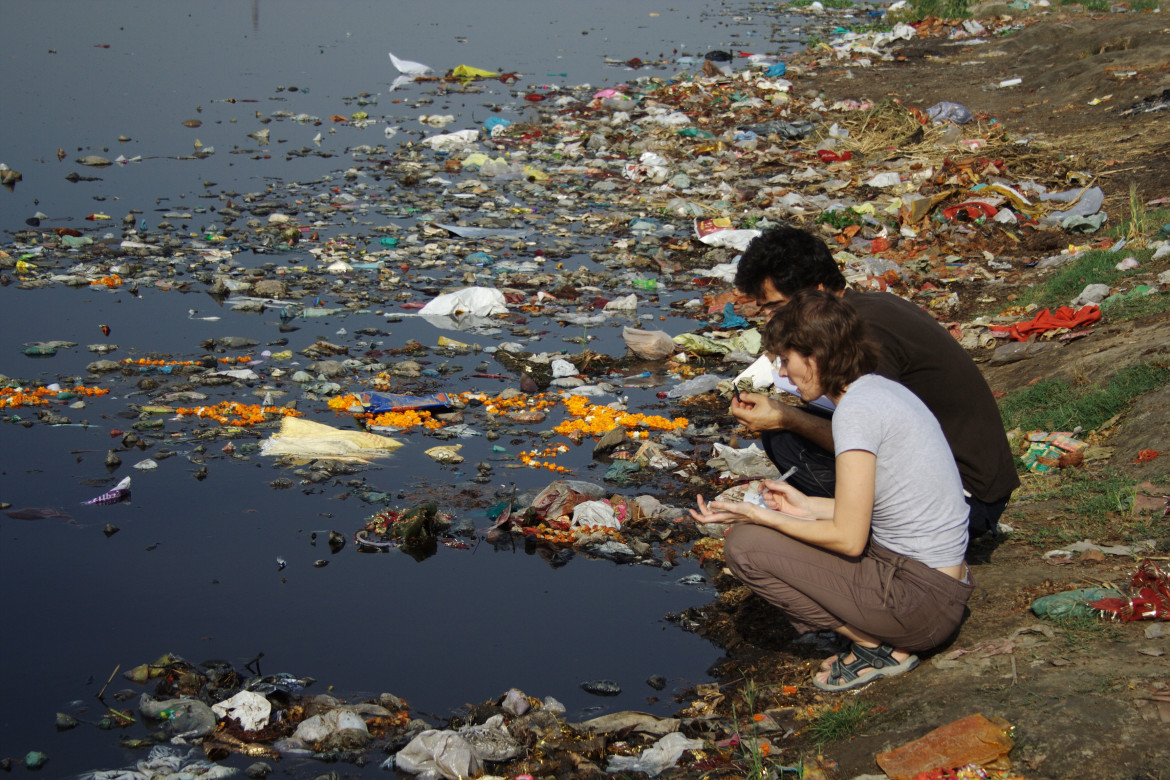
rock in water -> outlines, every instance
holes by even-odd
[[[587,692],[595,695],[604,696],[615,696],[621,694],[621,687],[615,682],[611,680],[596,680],[581,683],[580,687]]]

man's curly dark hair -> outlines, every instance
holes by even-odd
[[[800,290],[823,286],[826,291],[836,292],[845,288],[845,279],[826,244],[821,239],[806,231],[792,227],[785,226],[767,230],[751,241],[739,262],[734,281],[736,288],[749,296],[761,299],[765,280],[770,280],[776,291],[790,297]]]

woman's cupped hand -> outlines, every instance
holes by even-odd
[[[770,525],[777,519],[773,511],[811,519],[811,509],[808,497],[787,483],[773,480],[764,480],[760,494],[764,505],[743,501],[736,502],[716,500],[708,503],[702,495],[697,496],[697,509],[689,510],[691,517],[699,524],[715,524],[755,523],[763,525]]]

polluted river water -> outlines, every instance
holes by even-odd
[[[532,495],[558,476],[547,470],[510,467],[534,437],[464,438],[462,464],[437,464],[421,452],[439,443],[418,430],[394,436],[406,445],[370,467],[330,479],[310,479],[254,449],[275,427],[231,437],[198,438],[194,422],[169,418],[145,449],[122,445],[159,388],[182,375],[173,365],[209,354],[251,359],[260,379],[204,388],[209,404],[230,399],[256,404],[270,391],[319,422],[352,429],[350,418],[327,407],[328,391],[304,397],[286,378],[313,361],[298,354],[318,341],[346,345],[349,355],[398,349],[413,339],[431,349],[442,336],[480,348],[426,354],[431,392],[498,394],[519,382],[490,355],[516,331],[438,326],[384,300],[362,307],[338,305],[387,271],[360,269],[361,248],[407,247],[407,259],[431,258],[411,301],[458,286],[442,267],[461,241],[423,223],[529,214],[523,233],[489,242],[475,284],[491,286],[485,263],[510,261],[518,274],[549,253],[561,268],[601,272],[589,249],[611,241],[589,221],[592,202],[570,201],[582,211],[578,226],[553,238],[534,227],[533,204],[491,184],[470,193],[456,186],[476,173],[444,166],[436,183],[426,137],[483,126],[492,117],[539,126],[533,106],[588,83],[590,92],[699,67],[710,50],[790,52],[801,44],[800,21],[744,3],[685,0],[658,9],[630,3],[344,3],[274,2],[178,4],[112,1],[81,4],[53,2],[6,6],[1,162],[23,175],[12,191],[0,193],[6,284],[0,291],[5,349],[0,373],[30,387],[75,379],[110,392],[52,407],[61,419],[38,419],[36,406],[5,409],[0,469],[0,565],[6,632],[0,688],[0,758],[44,752],[51,777],[126,766],[142,755],[119,745],[118,734],[90,727],[104,711],[94,698],[110,675],[170,652],[196,663],[219,657],[239,669],[262,653],[259,669],[315,677],[315,692],[356,700],[388,691],[408,701],[415,716],[439,723],[466,704],[497,698],[511,687],[564,702],[571,720],[624,709],[671,714],[674,693],[703,681],[719,650],[664,618],[712,597],[690,558],[669,567],[623,563],[582,555],[566,563],[517,544],[486,544],[487,505],[514,487]],[[462,543],[419,561],[403,553],[359,555],[351,538],[369,516],[388,506],[403,508],[432,494],[470,497],[443,510],[457,516]],[[674,336],[695,326],[671,306],[696,294],[662,289],[649,305],[604,325],[533,317],[525,350],[578,353],[580,336],[595,353],[622,355],[621,325],[661,328]],[[315,274],[323,279],[310,299],[239,310],[202,282],[220,275],[232,281],[266,265],[286,279]],[[259,241],[228,229],[234,207],[264,201],[236,223],[287,213],[322,246],[332,238],[349,249],[350,270],[332,275],[306,242]],[[150,259],[120,260],[80,242],[45,251],[34,235],[92,239],[99,244],[172,242],[161,264],[179,272],[154,273]],[[388,52],[429,65],[435,77],[463,64],[517,77],[450,83],[427,80],[399,84]],[[392,160],[406,146],[425,177],[410,197],[386,196],[396,180],[377,159]],[[24,283],[14,258],[69,274],[101,274],[108,284]],[[561,457],[566,477],[602,483],[587,445]],[[635,413],[678,379],[611,390]],[[88,364],[147,357],[173,364],[94,376]],[[112,505],[84,505],[129,474],[132,500]],[[596,678],[614,680],[623,693],[602,699],[578,687]],[[288,761],[280,771],[313,777],[320,763]],[[76,715],[83,727],[57,733],[55,713]],[[336,553],[323,541],[332,530],[351,541]],[[496,464],[487,480],[471,481],[484,461]],[[133,686],[118,673],[108,685],[110,693]],[[666,679],[662,693],[645,684],[652,675]],[[27,345],[59,342],[36,357]],[[352,375],[339,392],[362,390]],[[278,365],[287,381],[269,383]],[[233,351],[230,338],[254,345]]]

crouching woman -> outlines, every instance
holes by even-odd
[[[947,640],[959,627],[974,584],[965,562],[968,511],[958,470],[940,426],[926,406],[904,386],[874,373],[876,353],[848,302],[818,289],[799,292],[769,320],[765,333],[765,349],[783,360],[782,370],[807,401],[826,395],[838,405],[832,420],[837,488],[833,498],[809,497],[782,481],[764,481],[763,504],[698,500],[698,510],[690,510],[697,523],[730,523],[724,554],[731,571],[752,590],[783,611],[798,632],[832,630],[851,641],[847,649],[824,662],[812,681],[819,690],[842,691],[910,671],[919,663],[915,652],[932,649]]]

